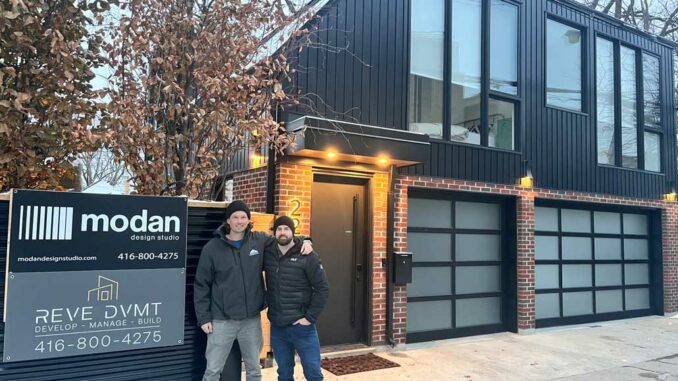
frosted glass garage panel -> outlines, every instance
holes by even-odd
[[[633,260],[637,259],[644,260],[648,259],[648,239],[624,239],[624,259],[629,260]]]
[[[624,234],[633,234],[644,235],[648,234],[648,226],[647,216],[639,214],[623,214],[623,222]]]
[[[620,213],[602,212],[595,211],[594,214],[594,233],[611,234],[621,234],[621,217]]]
[[[624,277],[625,275],[625,285],[640,285],[649,283],[649,270],[647,264],[625,264]]]
[[[561,231],[566,232],[583,232],[587,233],[591,232],[591,212],[587,210],[561,209]]]
[[[562,237],[562,251],[561,255],[563,260],[587,260],[592,258],[592,251],[591,238],[585,237]]]
[[[623,310],[622,290],[608,290],[606,291],[596,291],[596,313],[601,313],[618,312]]]
[[[455,239],[455,245],[456,249],[455,253],[456,257],[456,261],[501,261],[501,237],[497,234],[456,234]]]
[[[649,309],[650,307],[649,289],[645,288],[639,289],[629,289],[625,290],[626,306],[626,310],[630,310]]]
[[[536,207],[535,210],[535,230],[540,231],[558,231],[558,208]]]
[[[559,265],[536,265],[535,284],[536,289],[551,289],[560,288],[559,279]]]
[[[444,200],[437,200],[412,198],[408,200],[408,226],[413,227],[424,227],[447,228],[452,228],[451,221],[451,202]]]
[[[621,245],[621,239],[617,238],[594,238],[595,250],[595,259],[600,260],[618,260],[622,258]]]
[[[558,241],[558,237],[548,236],[541,236],[537,235],[535,238],[535,260],[555,260],[559,259],[558,251],[559,251]]]
[[[587,315],[593,313],[593,297],[592,292],[574,292],[570,293],[563,293],[563,316],[570,316]]]
[[[452,306],[451,301],[427,301],[423,302],[409,302],[407,308],[407,328],[408,332],[414,332],[427,331],[439,329],[447,329],[452,328]]]
[[[556,293],[552,294],[536,294],[536,318],[541,319],[559,317],[560,315],[560,307],[559,294]]]
[[[457,299],[456,303],[456,327],[462,327],[477,326],[501,323],[501,298],[496,297],[490,298]]]
[[[592,287],[592,272],[591,265],[562,265],[563,288],[588,287]]]
[[[457,229],[500,229],[500,205],[498,204],[466,202],[455,202],[455,221]]]
[[[622,264],[595,264],[595,282],[597,287],[610,286],[622,286]]]
[[[409,232],[407,237],[409,250],[413,253],[413,261],[415,262],[452,261],[451,234],[437,233],[431,233]]]
[[[451,295],[451,267],[414,267],[412,270],[412,283],[407,287],[408,297],[430,296]]]
[[[456,294],[484,293],[491,292],[501,292],[501,275],[499,266],[456,266],[455,288]]]

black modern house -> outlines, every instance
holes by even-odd
[[[234,194],[270,212],[294,215],[301,231],[312,235],[327,267],[333,290],[332,310],[319,325],[322,344],[394,344],[501,331],[528,332],[540,327],[667,313],[678,311],[678,243],[675,195],[677,168],[674,66],[676,45],[568,0],[399,0],[379,1],[339,0],[320,2],[314,45],[295,56],[297,70],[286,91],[304,95],[301,106],[280,111],[280,117],[297,137],[296,146],[284,156],[234,174]],[[398,258],[411,256],[411,282],[399,280]],[[260,187],[245,188],[252,179],[260,179]]]

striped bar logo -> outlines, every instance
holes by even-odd
[[[72,240],[73,215],[73,207],[43,206],[37,206],[21,205],[19,213],[19,240]]]

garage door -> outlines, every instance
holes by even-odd
[[[408,247],[413,253],[413,281],[408,287],[407,342],[423,341],[507,330],[514,320],[515,312],[510,301],[515,299],[505,290],[512,290],[513,275],[508,266],[512,253],[504,248],[516,246],[508,242],[511,238],[505,221],[513,219],[511,209],[502,200],[470,198],[458,195],[442,198],[438,195],[427,196],[419,194],[416,198],[411,195],[408,200]]]
[[[537,206],[535,210],[536,308],[537,327],[579,323],[647,315],[657,308],[654,264],[654,241],[651,233],[653,224],[651,214],[636,211],[632,212],[603,210],[580,207]]]

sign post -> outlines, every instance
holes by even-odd
[[[3,361],[8,362],[90,354],[183,344],[184,334],[187,206],[186,198],[138,196],[119,196],[20,190],[11,192],[5,307],[5,332]]]

